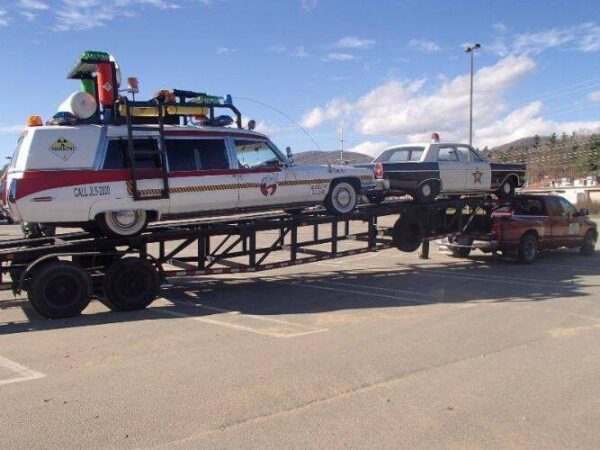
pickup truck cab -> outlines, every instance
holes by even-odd
[[[473,249],[479,249],[485,252],[500,252],[517,257],[519,261],[528,264],[535,262],[539,251],[563,248],[579,248],[582,255],[590,255],[594,253],[598,235],[597,224],[589,218],[587,210],[578,210],[567,200],[557,195],[521,194],[515,197],[510,206],[502,206],[493,211],[490,223],[485,223],[487,216],[474,221],[464,234],[447,240],[443,243],[455,257],[467,257]]]

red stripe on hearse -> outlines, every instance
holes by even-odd
[[[17,193],[17,200],[32,194],[50,189],[82,185],[123,181],[130,181],[132,172],[128,169],[109,169],[103,170],[35,170],[25,171],[19,182]],[[169,179],[176,178],[196,177],[245,174],[278,172],[282,169],[278,167],[263,167],[250,169],[224,169],[204,170],[174,171],[169,174]],[[137,178],[142,180],[162,178],[162,173],[160,169],[137,169]]]

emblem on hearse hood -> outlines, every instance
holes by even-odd
[[[278,180],[277,176],[273,175],[268,175],[262,179],[260,186],[260,190],[262,194],[266,197],[274,195],[277,189],[278,185]]]
[[[74,154],[77,149],[77,147],[67,139],[63,137],[59,137],[50,147],[49,150],[54,154],[64,161],[66,161]]]

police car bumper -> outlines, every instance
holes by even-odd
[[[370,184],[363,185],[362,193],[366,195],[368,193],[384,193],[390,189],[390,183],[388,179],[376,179],[369,183]]]

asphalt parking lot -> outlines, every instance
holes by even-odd
[[[600,437],[600,253],[590,258],[565,250],[542,254],[537,264],[529,267],[478,253],[468,260],[452,259],[433,248],[430,261],[392,250],[267,272],[175,280],[148,310],[130,313],[111,313],[100,302],[92,302],[81,318],[49,321],[37,315],[24,299],[0,292],[0,434],[3,448],[199,447],[204,448],[515,448],[599,448]],[[17,232],[17,227],[1,226],[1,239]]]

